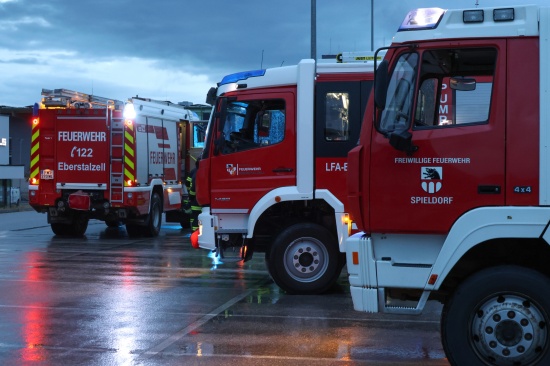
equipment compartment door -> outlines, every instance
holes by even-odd
[[[211,164],[211,209],[227,209],[234,213],[246,213],[268,192],[279,187],[296,186],[296,150],[294,94],[290,92],[262,93],[256,92],[250,95],[243,93],[237,98],[228,98],[215,126],[213,149],[210,160]]]

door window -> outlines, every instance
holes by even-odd
[[[349,141],[349,93],[345,92],[327,92],[325,100],[326,101],[325,108],[325,123],[326,123],[324,136],[326,141]]]
[[[419,88],[414,123],[415,127],[441,127],[472,124],[488,123],[497,51],[491,48],[477,48],[475,49],[434,50],[423,52]]]
[[[223,134],[223,145],[221,152],[225,154],[251,149],[261,148],[261,147],[279,143],[284,140],[285,122],[285,105],[284,100],[277,100],[236,101],[228,102],[225,114],[226,117],[222,128]]]

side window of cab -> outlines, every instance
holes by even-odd
[[[221,149],[221,154],[229,154],[241,151],[259,148],[279,143],[284,140],[285,122],[285,117],[286,113],[284,100],[274,99],[272,100],[232,101],[227,103],[222,131],[223,139],[223,145]]]
[[[437,50],[425,51],[422,56],[419,87],[414,120],[415,129],[448,127],[488,123],[497,52],[494,48],[475,48],[471,49]]]

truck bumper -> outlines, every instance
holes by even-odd
[[[355,310],[374,313],[379,311],[376,269],[376,265],[373,255],[369,255],[369,251],[373,250],[371,239],[362,232],[350,236],[346,243],[345,249],[346,253],[347,267],[349,275],[350,289]]]
[[[199,228],[198,243],[200,248],[211,250],[216,250],[216,245],[215,234],[217,226],[217,216],[211,215],[210,211],[210,207],[203,207],[201,212],[198,217],[199,223]]]

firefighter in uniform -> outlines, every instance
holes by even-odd
[[[186,179],[186,183],[188,190],[189,196],[188,200],[184,202],[185,212],[190,215],[190,228],[195,232],[198,228],[198,216],[201,212],[201,208],[198,203],[196,199],[196,192],[195,177],[199,162],[199,160],[197,160],[194,167],[191,171],[189,175]]]

